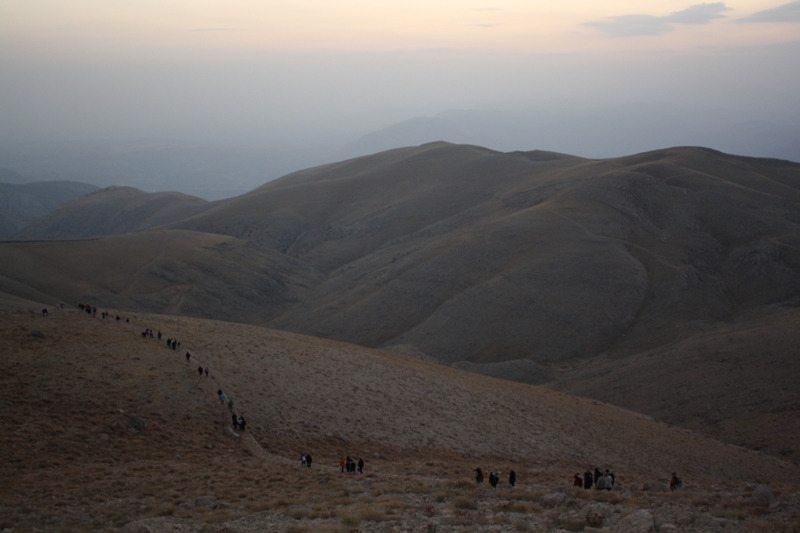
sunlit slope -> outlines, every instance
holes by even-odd
[[[203,199],[175,192],[148,193],[132,187],[109,187],[67,203],[37,220],[14,237],[20,240],[51,240],[80,239],[111,235],[144,231],[191,216],[207,208],[211,204]]]
[[[0,242],[0,292],[51,305],[63,303],[73,307],[79,303],[127,309],[256,322],[265,320],[287,305],[293,304],[307,296],[308,286],[317,282],[317,274],[297,261],[272,251],[255,248],[246,241],[224,236],[182,231],[161,231],[140,233],[79,241],[30,242]]]
[[[597,162],[539,152],[503,154],[474,147],[438,144],[393,151],[291,175],[182,223],[191,229],[232,234],[301,259],[328,273],[311,298],[271,321],[276,327],[373,346],[407,345],[446,362],[495,363],[523,358],[549,363],[614,351],[636,351],[674,340],[676,324],[723,319],[753,306],[794,301],[800,290],[798,238],[800,166],[793,163],[735,157],[704,149],[680,148]]]

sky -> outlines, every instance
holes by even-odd
[[[800,119],[800,1],[754,0],[697,3],[689,0],[119,0],[0,0],[0,143],[49,141],[100,142],[153,139],[290,148],[352,139],[403,120],[458,109],[530,113],[606,109],[645,104],[663,106],[701,118],[706,110],[742,123],[765,122],[786,129]]]

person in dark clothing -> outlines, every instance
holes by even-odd
[[[238,424],[239,428],[241,431],[245,431],[246,427],[246,423],[245,419],[241,416],[239,416],[238,420]]]
[[[208,367],[204,367],[206,368],[204,369],[206,377],[210,376],[209,375],[209,371]]]
[[[511,470],[509,476],[509,484],[513,487],[515,486],[516,480],[516,474],[514,470]]]
[[[496,487],[499,481],[499,476],[496,472],[491,472],[489,478],[489,482],[492,487]]]
[[[160,330],[159,330],[157,334],[157,337],[159,341],[161,340],[162,336],[162,334]]]
[[[189,362],[191,358],[191,356],[190,352],[187,351],[186,354],[186,361]]]
[[[477,483],[482,483],[484,479],[484,476],[482,471],[479,467],[475,469],[476,475],[475,479]]]
[[[358,463],[358,473],[363,473],[364,462],[363,458],[359,458]]]
[[[198,369],[198,373],[201,378],[203,374],[203,370],[201,366],[199,366]]]
[[[306,466],[310,468],[312,463],[312,458],[310,454],[306,454]]]
[[[237,417],[235,413],[231,413],[233,414],[231,415],[233,428],[235,431],[238,427],[238,422]]]
[[[587,470],[584,474],[584,489],[591,489],[593,485],[593,475],[591,471],[592,470],[587,469]]]

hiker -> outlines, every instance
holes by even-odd
[[[584,489],[591,489],[593,485],[593,477],[592,473],[590,469],[586,469],[588,470],[584,473]]]
[[[177,348],[177,340],[173,339],[172,342],[171,348],[174,350],[178,349]],[[188,351],[187,354],[188,356]]]
[[[229,399],[228,404],[228,409],[232,411],[234,403],[232,399]]]
[[[363,458],[359,458],[358,463],[358,473],[363,474],[364,462]]]
[[[491,472],[489,476],[489,482],[492,487],[496,487],[499,481],[499,476],[496,472]]]
[[[516,480],[516,474],[514,470],[511,470],[509,476],[509,484],[513,487],[515,486]]]
[[[339,464],[340,468],[340,472],[343,473],[344,471],[345,465],[345,461],[342,457],[342,459],[340,459],[340,463]]]
[[[482,471],[479,467],[475,469],[476,474],[476,478],[475,478],[477,483],[482,483],[484,479],[484,476]]]
[[[312,457],[310,454],[306,454],[306,466],[310,468],[312,463]]]
[[[227,398],[220,388],[219,390],[218,388],[218,396],[221,402],[221,403],[225,403],[225,401]]]
[[[670,483],[670,491],[675,490],[680,487],[682,486],[682,482],[677,476],[675,472],[673,472],[671,476]]]
[[[238,421],[239,428],[241,431],[245,431],[246,427],[246,420],[241,416],[239,416]]]
[[[346,456],[346,469],[347,473],[350,473],[354,471],[354,467],[353,469],[354,464],[350,456]]]
[[[209,375],[209,368],[207,367],[205,367],[204,371],[207,378]]]
[[[158,329],[157,338],[160,342],[162,338],[162,332],[159,330]]]
[[[190,352],[187,351],[186,354],[186,361],[189,362],[191,358],[191,356]]]
[[[238,426],[238,422],[237,417],[235,413],[232,413],[231,416],[233,429],[236,430]]]
[[[604,475],[601,476],[595,480],[595,490],[603,490],[607,489],[610,490],[610,478],[608,478]]]
[[[609,478],[610,482],[610,485],[608,486],[609,490],[612,488],[615,482],[615,474],[611,471],[609,469],[605,469],[605,476]]]
[[[573,486],[578,487],[582,487],[583,485],[583,478],[582,476],[579,472],[574,474],[573,479]]]
[[[203,373],[203,369],[202,366],[199,366],[197,370],[198,370],[199,377],[202,377]]]
[[[306,456],[307,455],[303,454],[301,456],[301,466],[306,466]]]
[[[45,307],[43,310],[42,308],[42,314],[44,317],[48,316],[48,311]]]

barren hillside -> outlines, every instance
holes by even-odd
[[[709,523],[735,531],[756,531],[797,521],[797,467],[768,456],[725,445],[618,408],[526,385],[509,383],[437,365],[349,345],[250,326],[167,316],[120,313],[121,320],[52,308],[48,312],[0,313],[3,400],[2,463],[2,526],[14,528],[168,531],[202,528],[207,531],[348,531],[358,526],[365,531],[389,531],[395,528],[530,530],[588,526],[598,511],[602,522],[622,526],[640,517],[664,525],[683,522],[686,530],[700,531]],[[572,474],[591,465],[614,468],[618,482],[611,493],[570,489]],[[642,490],[643,486],[674,471],[682,474],[687,487],[672,495]],[[469,481],[475,466],[502,472],[503,481],[497,490]],[[248,423],[246,431],[229,432],[231,410],[216,397],[221,388]],[[365,474],[339,474],[337,460],[345,455],[366,458]],[[769,485],[766,508],[759,501],[755,483]],[[301,452],[315,457],[311,470],[298,464]],[[506,483],[509,468],[520,476],[516,488]],[[182,342],[179,351],[165,347],[167,336]],[[150,328],[163,334],[162,341],[140,334]]]

